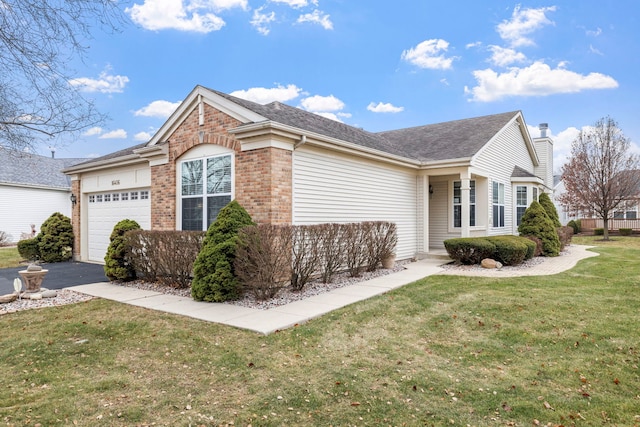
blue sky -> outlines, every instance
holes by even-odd
[[[198,84],[262,103],[278,100],[374,132],[504,112],[521,109],[534,137],[539,123],[547,122],[555,142],[555,167],[560,168],[579,129],[607,115],[616,119],[627,137],[640,145],[640,3],[636,0],[570,0],[515,2],[505,1],[454,1],[240,0],[131,0],[120,3],[128,22],[120,33],[106,34],[96,30],[85,59],[73,66],[78,77],[69,82],[95,101],[100,111],[111,117],[104,127],[91,129],[78,140],[66,141],[56,148],[56,157],[94,157],[147,141],[188,93]]]

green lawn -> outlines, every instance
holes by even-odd
[[[573,270],[554,276],[497,279],[435,275],[387,294],[341,309],[306,324],[268,336],[101,300],[67,306],[20,312],[0,317],[3,328],[0,350],[0,420],[7,425],[176,426],[199,425],[272,426],[291,425],[330,426],[429,425],[466,426],[597,425],[640,426],[640,262],[640,247],[623,238],[596,249],[602,255],[582,261]],[[584,237],[578,243],[601,244]]]
[[[0,268],[18,267],[22,259],[18,252],[17,247],[0,247]]]

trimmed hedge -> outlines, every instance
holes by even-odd
[[[594,228],[593,231],[594,235],[597,236],[603,236],[604,234],[604,228]]]
[[[23,258],[30,261],[35,261],[39,259],[39,254],[38,237],[27,239],[22,240],[17,243],[17,248],[20,255]]]
[[[631,235],[633,230],[630,228],[620,228],[619,230],[619,234],[622,236],[629,236]]]
[[[479,264],[483,259],[492,257],[495,250],[495,244],[490,241],[486,238],[479,237],[477,238],[456,238],[445,240],[444,244],[448,254],[455,261],[465,265]]]
[[[478,237],[472,238],[457,238],[445,240],[444,244],[449,256],[457,262],[467,265],[479,264],[484,258],[491,258],[502,263],[503,265],[510,266],[521,264],[524,260],[532,258],[535,252],[536,243],[524,237],[508,235],[500,236]]]
[[[571,227],[573,230],[574,234],[577,234],[581,232],[581,221],[579,220],[570,220],[567,224],[567,226]]]

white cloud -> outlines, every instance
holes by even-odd
[[[134,140],[138,141],[143,142],[149,141],[152,137],[152,134],[148,132],[146,132],[142,131],[144,132],[139,132],[134,135]]]
[[[293,8],[301,8],[306,6],[310,3],[306,0],[269,0],[273,3],[283,3]],[[313,5],[317,5],[317,0],[312,0]]]
[[[492,45],[488,47],[492,54],[490,60],[494,64],[500,66],[506,66],[514,63],[526,61],[526,57],[523,53],[515,51],[514,49],[499,47],[501,46]]]
[[[118,129],[103,134],[98,138],[101,139],[126,139],[127,137],[127,132],[123,129]]]
[[[269,25],[275,21],[275,12],[265,13],[261,12],[264,10],[264,6],[254,10],[252,18],[250,22],[253,27],[260,33],[265,36],[269,34],[270,30]]]
[[[315,112],[329,112],[342,110],[346,105],[339,99],[332,95],[326,96],[315,95],[315,96],[308,97],[302,100],[301,104],[304,109],[308,111]]]
[[[163,100],[158,100],[152,102],[146,106],[134,112],[134,116],[139,116],[159,118],[166,119],[174,112],[181,102],[171,102]]]
[[[581,130],[574,127],[569,127],[555,135],[550,128],[546,135],[553,140],[553,154],[554,174],[559,174],[563,165],[567,162],[570,156],[572,143],[577,137],[580,131]],[[534,139],[540,136],[540,131],[538,127],[527,125],[529,133]]]
[[[367,106],[367,110],[377,113],[396,113],[404,111],[404,107],[396,107],[390,103],[386,103],[380,102],[376,104],[372,102]]]
[[[592,53],[599,55],[603,55],[604,54],[592,45],[589,46],[589,51]]]
[[[108,69],[102,72],[101,72],[98,79],[94,79],[86,77],[76,78],[69,81],[70,85],[78,88],[82,91],[87,92],[114,93],[119,93],[123,92],[124,88],[129,81],[129,78],[125,76],[115,75],[110,75]]]
[[[234,96],[261,104],[267,104],[274,101],[285,102],[297,98],[303,90],[294,85],[290,84],[285,87],[280,85],[274,88],[267,88],[257,87],[244,90],[238,90],[230,93],[230,95]]]
[[[522,68],[515,67],[504,73],[498,73],[492,69],[478,70],[473,72],[478,85],[470,89],[465,86],[465,92],[471,95],[471,101],[489,102],[498,100],[508,96],[543,96],[561,93],[575,93],[591,89],[606,89],[619,87],[617,81],[611,77],[600,73],[591,73],[584,75],[559,67],[552,69],[540,60],[528,67]]]
[[[586,34],[589,36],[597,37],[601,35],[602,31],[602,29],[598,27],[596,30],[586,30]]]
[[[89,129],[82,134],[84,136],[91,136],[100,135],[103,131],[104,130],[100,127],[93,127]]]
[[[130,15],[132,20],[147,30],[161,30],[170,29],[193,32],[206,33],[220,30],[225,24],[224,20],[214,13],[228,8],[241,8],[245,11],[248,7],[246,0],[146,0],[141,4],[135,4],[124,11]]]
[[[469,43],[465,45],[465,48],[468,49],[481,46],[482,44],[482,42],[481,41],[477,41],[475,42]]]
[[[316,9],[311,13],[307,13],[300,16],[297,21],[299,23],[303,23],[307,22],[314,23],[321,25],[324,29],[329,30],[333,30],[333,24],[330,19],[330,15],[322,12]]]
[[[436,69],[447,69],[451,68],[454,57],[445,57],[445,53],[447,52],[449,45],[447,41],[440,39],[429,39],[420,43],[414,48],[403,51],[401,58],[421,68]]]
[[[496,29],[501,38],[509,42],[512,47],[517,47],[521,46],[534,45],[534,42],[527,36],[546,25],[552,25],[555,23],[546,17],[546,12],[552,12],[556,10],[555,6],[536,8],[538,9],[520,9],[520,4],[514,8],[512,16],[510,20],[506,20],[499,24]]]

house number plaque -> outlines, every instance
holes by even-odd
[[[112,185],[118,185],[120,184],[120,180],[112,180]]]

